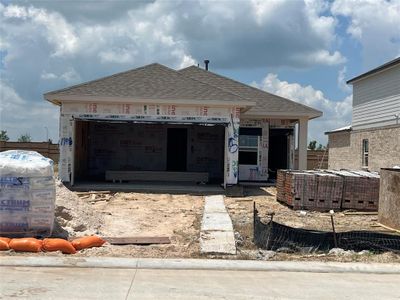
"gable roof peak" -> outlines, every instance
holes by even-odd
[[[254,103],[232,92],[205,83],[190,77],[184,75],[173,69],[158,63],[153,63],[138,68],[129,70],[76,85],[44,94],[45,99],[57,104],[61,101],[78,101],[73,99],[80,99],[83,101],[89,101],[89,98],[94,100],[104,98],[110,101],[140,101],[155,100],[165,101],[170,100],[173,104],[175,100],[180,103],[195,101],[203,101],[203,104],[214,104],[217,102],[224,105],[236,105],[245,107],[254,105]]]

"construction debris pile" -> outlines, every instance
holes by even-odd
[[[75,193],[66,188],[61,181],[57,180],[56,183],[56,196],[55,219],[55,225],[53,236],[65,238],[79,236],[98,234],[101,226],[104,222],[103,215],[93,210],[93,207],[88,202],[84,201]]]
[[[341,171],[329,170],[307,171],[279,170],[277,178],[277,200],[286,204],[296,210],[301,209],[325,211],[332,209],[336,210],[347,209],[352,209],[374,211],[378,210],[379,192],[379,180],[380,178],[378,174],[365,171]]]
[[[49,236],[53,229],[55,194],[55,189],[53,173],[53,161],[33,151],[12,150],[0,152],[0,234],[11,236]]]

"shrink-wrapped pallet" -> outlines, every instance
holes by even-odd
[[[17,236],[47,236],[51,234],[53,228],[55,204],[55,186],[53,170],[53,161],[33,151],[12,150],[8,151],[0,152],[0,235]]]

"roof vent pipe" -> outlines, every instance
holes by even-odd
[[[210,61],[208,60],[204,60],[205,66],[205,70],[208,71],[208,66]]]

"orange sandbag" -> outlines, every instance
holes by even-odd
[[[4,237],[0,237],[0,251],[6,250],[10,250],[9,243],[11,239],[9,238]]]
[[[76,250],[79,250],[94,247],[99,247],[103,245],[106,241],[97,236],[87,236],[89,237],[84,237],[78,238],[72,241],[72,244]]]
[[[11,240],[11,238],[5,237],[0,237],[0,241],[2,241],[8,244],[9,244],[9,243]]]
[[[42,249],[45,251],[60,251],[65,254],[74,254],[77,252],[76,251],[72,244],[68,241],[63,239],[55,238],[46,238],[45,240],[44,238],[42,245]]]
[[[27,252],[40,252],[42,247],[42,241],[35,238],[15,238],[10,241],[9,245],[10,249],[12,249],[16,251]]]

